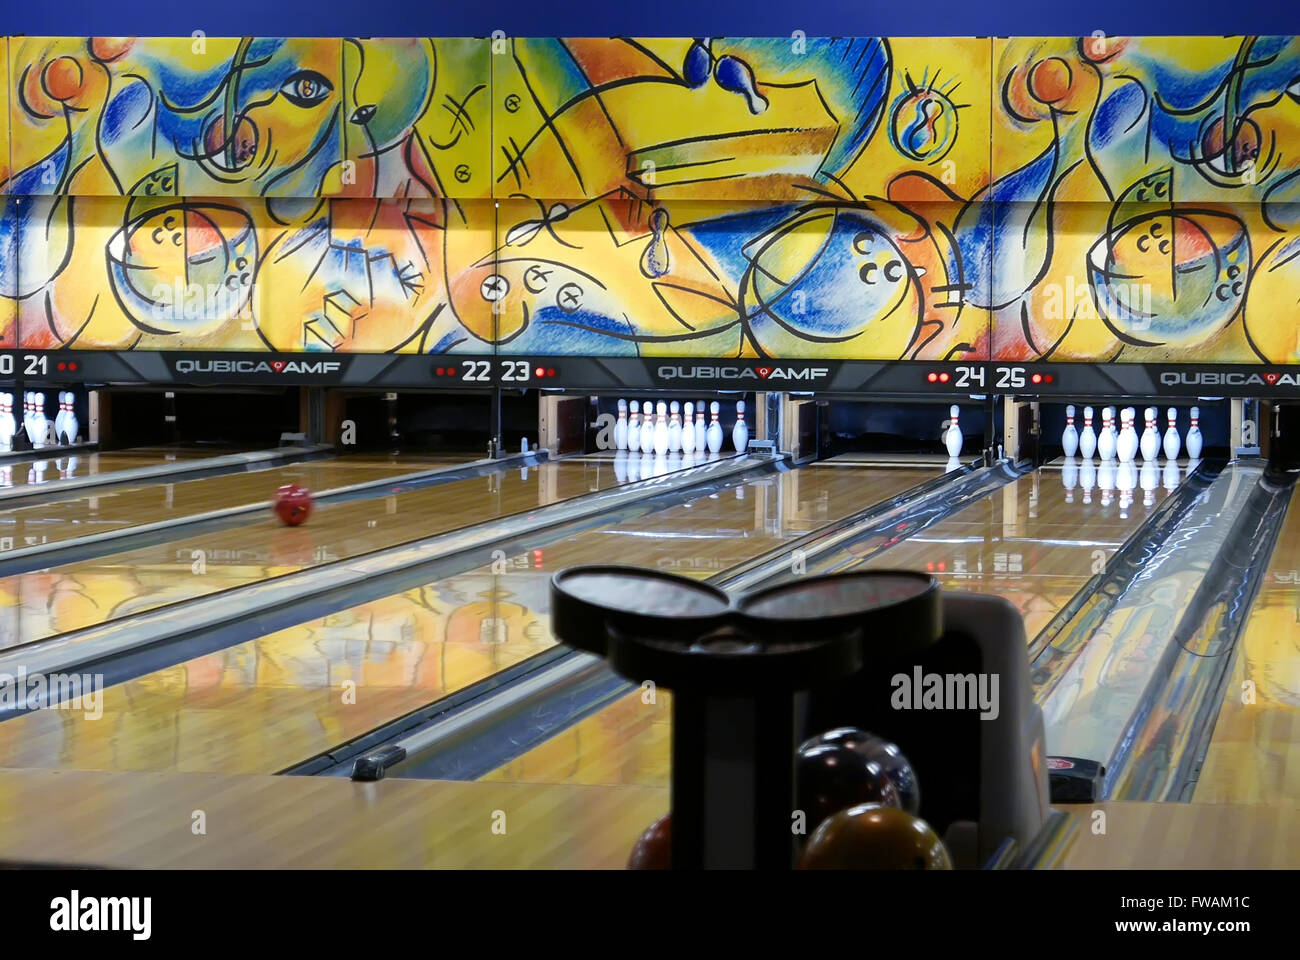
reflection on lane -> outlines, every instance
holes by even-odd
[[[490,566],[325,617],[104,690],[103,719],[87,720],[79,712],[41,711],[0,724],[0,765],[272,773],[284,769],[552,646],[547,613],[549,581],[555,571],[578,562],[609,561],[630,562],[705,577],[934,476],[934,471],[867,472],[807,469],[776,474],[630,522],[614,523],[494,561]],[[667,532],[697,536],[659,537]]]
[[[944,589],[996,594],[1014,603],[1025,619],[1027,636],[1032,639],[1147,518],[1181,479],[1171,475],[1169,484],[1142,490],[1139,469],[1127,490],[1120,489],[1108,469],[1105,490],[1095,484],[1086,492],[1074,470],[1045,467],[1010,483],[944,521],[864,562],[863,568],[923,570],[937,577]],[[667,785],[669,776],[670,720],[669,696],[658,690],[653,703],[639,690],[588,717],[484,778],[533,782],[623,783]]]
[[[393,495],[320,505],[308,523],[296,528],[283,527],[270,513],[252,516],[242,525],[37,572],[0,578],[0,650],[160,607],[430,536],[615,486],[618,482],[609,462],[559,462],[500,472]]]

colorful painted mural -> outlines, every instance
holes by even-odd
[[[942,39],[806,38],[529,39],[9,38],[2,125],[10,155],[0,160],[0,342],[31,348],[180,349],[704,357],[1300,362],[1300,39],[1287,37]]]

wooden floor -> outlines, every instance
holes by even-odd
[[[524,511],[617,485],[612,465],[593,462],[557,462],[526,469],[514,469],[389,496],[321,505],[307,525],[287,529],[268,511],[237,526],[32,573],[0,578],[0,650],[308,568]],[[242,488],[246,481],[242,473],[214,479]]]
[[[56,455],[58,451],[34,452],[29,456],[0,463],[0,474],[9,481],[5,486],[17,487],[40,483],[44,489],[56,489],[58,480],[106,474],[135,468],[159,466],[171,462],[184,462],[238,452],[232,448],[135,448],[121,451],[80,453],[69,456]]]
[[[945,589],[998,594],[1020,608],[1030,640],[1091,577],[1097,567],[1135,531],[1167,492],[1156,490],[1150,508],[1138,502],[1123,510],[1118,499],[1104,506],[1098,493],[1091,504],[1083,504],[1079,491],[1066,491],[1059,470],[1044,468],[1017,480],[945,521],[894,546],[866,563],[867,568],[915,569],[933,573]],[[669,697],[660,690],[656,703],[645,703],[639,690],[579,722],[489,775],[484,779],[553,783],[585,783],[666,785],[670,775],[671,731]],[[849,468],[825,469],[825,473],[851,472]]]
[[[335,778],[0,770],[0,861],[125,868],[472,869],[622,869],[639,832],[668,808],[667,791],[661,789],[523,785],[391,780],[360,784]]]
[[[0,724],[0,767],[64,767],[86,769],[270,773],[282,770],[553,646],[547,619],[549,577],[572,563],[620,560],[704,577],[933,476],[935,471],[895,470],[857,472],[841,469],[785,472],[636,521],[592,529],[566,541],[505,559],[497,569],[483,568],[316,620],[104,690],[101,718],[64,710],[41,711]],[[463,523],[507,500],[504,494],[485,496],[485,481],[475,480],[437,515],[407,510],[404,494],[391,519],[407,533],[423,522]],[[564,478],[554,489],[571,494],[582,484],[601,486],[611,466],[560,463],[545,467]],[[509,471],[497,484],[519,484],[518,471]],[[313,535],[315,522],[297,531],[275,531]],[[240,567],[243,576],[254,579],[258,569]],[[515,490],[508,501],[518,506],[524,496]],[[355,683],[355,702],[344,694]],[[449,491],[456,483],[426,492]],[[200,579],[175,573],[183,582]]]
[[[1197,803],[1300,803],[1300,488],[1294,493],[1267,570],[1236,651],[1225,694],[1193,798]]]
[[[74,490],[70,499],[5,510],[0,500],[0,559],[7,549],[59,542],[148,523],[179,520],[211,511],[269,502],[277,487],[294,482],[315,492],[462,463],[471,457],[401,457],[378,458],[346,457],[301,462],[199,479],[182,479],[170,483],[148,482],[90,495]]]
[[[1064,862],[1064,869],[1300,869],[1300,805],[1295,802],[1259,805],[1190,803],[1109,803],[1063,806],[1080,824]],[[1104,821],[1095,816],[1098,811],[1105,815]]]

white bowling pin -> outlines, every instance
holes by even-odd
[[[668,426],[668,452],[681,452],[681,436],[680,404],[673,400],[670,404],[670,414]]]
[[[959,407],[953,404],[950,408],[950,419],[951,423],[945,439],[945,446],[950,456],[957,457],[961,454],[964,439],[959,424]]]
[[[749,436],[749,431],[744,417],[745,401],[737,401],[736,410],[737,419],[732,431],[732,437],[733,445],[738,453],[744,453],[747,447]]]
[[[1108,406],[1102,410],[1102,429],[1097,440],[1097,450],[1100,457],[1103,462],[1111,460],[1116,456],[1116,436],[1113,426],[1113,408]]]
[[[1090,457],[1083,461],[1080,472],[1080,485],[1083,492],[1083,504],[1088,505],[1092,504],[1092,492],[1096,484],[1097,476],[1097,469],[1095,463]]]
[[[701,401],[696,404],[695,411],[696,420],[695,425],[696,436],[695,437],[695,449],[701,454],[705,453],[707,446],[707,425],[705,419],[705,403]]]
[[[1121,463],[1130,463],[1134,461],[1139,447],[1139,438],[1134,427],[1134,418],[1136,412],[1134,408],[1125,408],[1122,414],[1122,427],[1120,436],[1117,440],[1117,456]]]
[[[1140,475],[1140,486],[1143,491],[1143,505],[1148,508],[1154,506],[1154,491],[1158,485],[1159,476],[1156,461],[1152,459],[1142,463]]]
[[[723,441],[723,432],[719,420],[720,404],[714,400],[710,405],[710,421],[707,431],[707,446],[710,453],[717,453],[721,448]]]
[[[29,484],[38,484],[46,481],[45,472],[48,467],[48,461],[44,460],[38,460],[33,462],[29,470],[28,481]]]
[[[61,391],[57,393],[58,403],[58,409],[53,424],[55,437],[59,444],[63,444],[64,431],[63,429],[67,411],[67,394]]]
[[[1192,407],[1190,413],[1190,425],[1186,437],[1186,445],[1189,461],[1199,460],[1202,450],[1202,437],[1199,427],[1199,407]]]
[[[33,405],[32,426],[34,447],[41,448],[47,446],[47,435],[49,431],[49,424],[44,411],[44,394],[39,392],[33,392]]]
[[[1075,407],[1067,404],[1066,413],[1066,426],[1062,435],[1062,445],[1064,456],[1068,459],[1074,457],[1079,447],[1078,433],[1074,423],[1075,417]]]
[[[12,414],[12,395],[7,393],[0,393],[0,447],[7,451],[11,449],[15,426]]]
[[[628,442],[627,401],[621,398],[617,404],[617,419],[614,430],[614,442],[616,450],[625,450]]]
[[[955,470],[961,469],[962,465],[960,458],[956,457],[950,456],[946,462],[945,472],[951,472]]]
[[[1079,449],[1082,456],[1085,460],[1090,460],[1097,449],[1097,437],[1093,427],[1093,410],[1092,406],[1085,406],[1084,411],[1084,428],[1079,437]]]
[[[654,416],[655,410],[653,402],[647,400],[643,405],[643,421],[641,433],[641,453],[650,455],[654,450],[654,445],[656,421]],[[650,474],[643,472],[643,478]],[[652,463],[648,466],[653,467]]]
[[[695,429],[693,403],[688,401],[684,403],[680,435],[681,448],[684,454],[691,455],[695,449]]]
[[[663,457],[669,450],[669,432],[667,418],[667,404],[663,401],[659,401],[655,407],[656,414],[653,441],[653,450],[657,456]]]
[[[1167,410],[1167,417],[1168,427],[1164,434],[1163,445],[1164,452],[1167,459],[1173,461],[1177,459],[1181,446],[1180,436],[1177,430],[1177,409],[1170,406]]]
[[[1079,462],[1073,455],[1065,457],[1061,473],[1063,486],[1065,490],[1065,502],[1074,503],[1074,491],[1079,481]]]
[[[22,432],[27,439],[29,445],[34,445],[33,433],[31,424],[33,413],[33,408],[31,391],[25,391],[23,397]]]
[[[1154,407],[1147,407],[1145,411],[1145,427],[1140,442],[1140,449],[1144,461],[1153,461],[1157,459],[1160,447],[1160,440],[1157,425],[1158,410]]]
[[[630,414],[626,437],[626,448],[633,452],[639,452],[641,436],[640,413],[640,403],[634,400],[630,402]]]

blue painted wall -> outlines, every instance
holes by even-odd
[[[264,35],[269,36],[478,36],[498,29],[517,36],[680,36],[713,35],[784,36],[799,28],[809,35],[1087,35],[1099,29],[1110,35],[1300,34],[1300,1],[1266,0],[1230,4],[1217,0],[1095,0],[1086,4],[1055,0],[933,0],[929,3],[867,0],[827,0],[809,5],[780,0],[549,0],[451,0],[316,0],[304,3],[281,0],[220,0],[208,4],[181,0],[0,0],[0,33],[38,35],[188,35],[199,29],[212,36]]]

